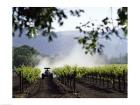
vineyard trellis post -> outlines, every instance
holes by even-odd
[[[109,87],[110,77],[107,73],[107,90]]]
[[[74,71],[73,84],[73,88],[74,94],[76,91],[76,80],[75,82],[76,78],[76,71]]]
[[[103,78],[103,89],[104,87],[104,76]]]
[[[121,90],[121,78],[122,77],[118,76],[118,86],[120,92]]]
[[[115,75],[112,75],[112,80],[113,84],[112,82],[112,88],[115,89]]]
[[[123,89],[124,93],[126,89],[126,78],[127,74],[124,69],[123,74]]]
[[[98,75],[96,73],[96,85],[97,83]]]
[[[20,71],[20,76],[19,74],[20,80],[20,92],[23,92],[23,78],[22,71]]]
[[[99,79],[100,77],[99,82],[100,87],[101,85],[101,74],[99,74]]]
[[[92,85],[93,83],[94,77],[92,73]]]

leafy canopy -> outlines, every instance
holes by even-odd
[[[64,20],[68,18],[67,14],[69,13],[73,16],[81,17],[79,16],[85,11],[81,9],[75,10],[69,10],[69,12],[67,12],[63,9],[54,7],[13,7],[13,35],[15,35],[15,32],[18,30],[20,34],[18,35],[20,36],[24,33],[30,38],[36,36],[39,30],[41,30],[43,36],[47,36],[49,41],[52,41],[54,37],[55,39],[57,36],[53,30],[55,27],[52,26],[52,23],[56,20],[61,27],[64,23]],[[111,39],[111,35],[114,34],[121,39],[123,39],[120,35],[119,30],[121,29],[127,36],[128,18],[128,11],[127,7],[122,7],[117,10],[118,19],[115,21],[119,22],[117,26],[114,26],[112,17],[111,18],[107,17],[106,17],[102,20],[102,24],[98,25],[100,26],[95,26],[95,23],[90,21],[88,21],[88,22],[76,27],[76,29],[85,34],[87,35],[85,36],[75,38],[78,40],[79,44],[82,44],[86,54],[89,53],[92,55],[93,53],[97,52],[100,54],[104,53],[103,52],[104,44],[100,43],[99,40],[103,38],[107,39],[105,40],[109,40]],[[89,28],[90,31],[87,31],[83,28],[86,28],[84,27]],[[25,32],[26,29],[26,34]],[[111,10],[112,11],[112,7]],[[112,12],[111,13],[112,16]]]
[[[93,53],[98,52],[100,54],[104,53],[103,52],[103,48],[105,47],[104,44],[100,43],[102,42],[98,40],[102,39],[111,40],[111,36],[114,34],[121,39],[126,39],[126,36],[122,37],[122,33],[124,33],[124,35],[127,35],[128,19],[127,17],[128,15],[127,7],[121,7],[123,8],[119,8],[117,12],[118,18],[116,19],[117,23],[117,27],[116,25],[115,27],[113,21],[112,16],[110,17],[112,18],[107,17],[102,20],[102,24],[97,25],[96,26],[94,22],[88,21],[89,22],[82,24],[81,22],[81,25],[76,27],[77,30],[82,33],[86,35],[81,37],[74,38],[78,40],[79,44],[82,44],[83,48],[84,49],[86,54],[89,53],[92,55]],[[112,7],[111,9],[111,15],[112,15]],[[88,28],[88,32],[87,30]]]
[[[57,37],[55,33],[53,32],[54,26],[53,28],[52,24],[56,20],[61,27],[64,23],[64,19],[66,19],[68,18],[67,14],[69,13],[73,16],[75,16],[80,17],[81,15],[84,11],[80,9],[78,10],[69,10],[68,12],[63,9],[54,7],[14,7],[13,10],[13,35],[15,35],[14,31],[19,30],[20,34],[19,35],[20,37],[25,29],[27,30],[26,36],[27,35],[30,39],[30,37],[34,37],[38,32],[38,30],[42,30],[42,35],[47,36],[50,42],[53,38]]]
[[[24,46],[14,48],[13,51],[13,66],[18,67],[23,65],[28,66],[34,66],[38,63],[38,59],[37,61],[36,56],[40,53],[36,52],[38,51],[33,48],[26,45],[22,45]]]

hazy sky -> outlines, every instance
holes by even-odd
[[[109,17],[111,17],[111,8],[109,7],[83,7],[79,8],[82,9],[86,12],[84,13],[82,13],[81,17],[77,18],[79,17],[75,17],[68,15],[68,19],[64,20],[64,25],[60,27],[57,23],[58,22],[54,22],[53,25],[55,27],[55,31],[62,31],[75,30],[75,27],[79,25],[81,22],[84,23],[88,22],[90,20],[91,22],[91,20],[97,23],[97,24],[103,19],[108,16]],[[114,8],[112,8],[112,15],[114,21],[117,17],[117,10],[118,8],[116,7]],[[67,11],[71,9],[80,9],[78,8],[63,8]]]

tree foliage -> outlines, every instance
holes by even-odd
[[[33,37],[38,34],[38,30],[42,30],[42,35],[47,36],[50,42],[53,38],[57,37],[53,30],[55,27],[52,26],[52,23],[56,20],[61,27],[64,23],[64,19],[67,19],[68,17],[67,15],[68,13],[74,16],[80,17],[82,12],[84,12],[84,11],[80,9],[78,10],[69,10],[69,12],[67,12],[63,9],[54,7],[14,7],[13,10],[13,35],[16,30],[19,30],[20,34],[19,33],[20,37],[25,29],[27,30],[27,36],[29,37]]]
[[[40,53],[36,52],[38,51],[33,48],[26,45],[22,45],[24,46],[14,48],[13,51],[13,66],[15,67],[19,67],[23,65],[28,66],[34,66],[38,63],[38,59],[37,61],[36,56]]]
[[[125,39],[127,37],[121,37],[123,36],[119,34],[122,34],[123,31],[126,36],[127,34],[127,30],[128,22],[127,24],[128,20],[127,18],[128,14],[127,7],[121,7],[123,8],[119,8],[117,12],[118,18],[117,20],[116,18],[117,24],[118,22],[117,26],[114,26],[113,20],[111,16],[111,18],[107,17],[102,20],[102,24],[101,24],[97,26],[94,22],[88,21],[89,22],[82,24],[81,22],[81,25],[76,27],[76,29],[80,32],[85,34],[85,36],[81,37],[82,36],[75,38],[77,39],[79,43],[83,45],[83,49],[85,49],[85,52],[86,54],[89,53],[92,55],[93,53],[98,52],[100,54],[104,53],[103,52],[103,48],[105,47],[104,44],[103,44],[98,40],[105,38],[107,40],[111,40],[111,35],[115,34],[115,35],[121,39]],[[112,10],[112,8],[110,9]],[[112,15],[112,11],[111,12]],[[88,32],[87,30],[88,28]]]
[[[64,22],[64,20],[68,18],[68,14],[70,14],[73,16],[81,17],[79,16],[85,11],[81,9],[75,10],[69,10],[67,13],[64,9],[53,7],[13,7],[13,15],[12,13],[13,19],[13,35],[15,35],[15,31],[17,31],[18,30],[20,34],[19,35],[20,37],[23,33],[23,32],[30,38],[36,36],[39,30],[41,30],[43,36],[47,36],[49,41],[52,41],[54,37],[55,39],[57,36],[53,30],[55,27],[51,26],[54,21],[57,21],[60,26],[63,26]],[[111,35],[114,34],[121,39],[123,39],[124,38],[120,36],[120,29],[127,35],[128,20],[127,15],[128,17],[128,11],[127,7],[122,7],[117,10],[118,19],[116,19],[116,20],[118,24],[117,26],[114,26],[112,16],[111,18],[107,17],[106,16],[103,20],[102,18],[102,24],[96,26],[94,22],[89,21],[86,23],[76,27],[79,31],[85,34],[86,36],[76,38],[80,44],[82,44],[86,54],[88,53],[92,54],[96,52],[97,52],[100,54],[104,53],[103,52],[104,44],[100,43],[99,40],[103,38],[107,39],[105,40],[109,40],[111,39]],[[88,28],[90,31],[83,30],[85,29],[83,28]],[[26,29],[26,34],[25,32]]]

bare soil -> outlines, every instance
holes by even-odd
[[[38,85],[40,85],[40,86],[36,93],[28,96],[28,98],[127,98],[127,93],[123,93],[116,91],[108,91],[101,89],[98,88],[93,86],[87,85],[89,84],[76,83],[76,93],[74,93],[70,90],[71,89],[62,84],[58,81],[54,79],[53,80],[47,79],[42,79]]]

